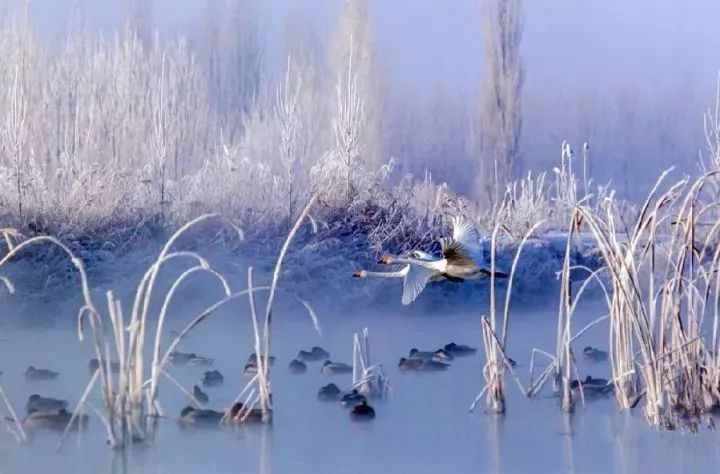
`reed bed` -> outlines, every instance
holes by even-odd
[[[715,191],[720,172],[711,170],[692,182],[688,177],[666,185],[669,170],[662,174],[633,219],[627,219],[626,209],[611,192],[591,206],[588,199],[578,200],[572,208],[562,269],[558,273],[560,285],[555,353],[533,348],[530,363],[530,378],[526,390],[517,378],[519,389],[528,397],[536,396],[550,379],[565,411],[572,412],[576,404],[570,386],[574,379],[579,386],[579,396],[584,404],[584,388],[576,366],[573,345],[585,332],[607,321],[612,386],[618,408],[626,412],[639,406],[650,427],[697,431],[705,414],[720,408],[720,365],[718,331],[720,316],[720,205]],[[481,319],[486,359],[484,374],[486,385],[471,407],[486,393],[487,412],[501,413],[505,411],[504,371],[508,364],[506,350],[508,304],[515,267],[522,245],[515,256],[506,298],[502,337],[497,336],[495,283],[491,277],[490,316]],[[575,333],[572,327],[573,314],[591,282],[600,288],[608,311]],[[593,269],[571,262],[582,237],[591,239],[602,257],[603,267]],[[546,357],[550,362],[536,379],[534,374],[537,355]],[[492,238],[491,267],[494,272],[496,227]]]
[[[106,429],[109,445],[115,449],[125,448],[130,442],[148,441],[152,435],[157,420],[164,415],[159,397],[161,375],[186,395],[190,393],[165,370],[172,354],[182,339],[193,329],[223,306],[242,297],[249,297],[256,353],[266,355],[258,358],[258,374],[239,392],[238,399],[249,392],[243,411],[230,421],[236,423],[243,421],[258,402],[265,422],[270,422],[272,411],[271,385],[266,361],[270,350],[273,307],[283,260],[293,239],[316,201],[313,196],[300,214],[284,243],[276,262],[270,286],[254,286],[252,268],[248,269],[248,289],[232,291],[227,280],[197,252],[174,249],[179,239],[186,233],[205,222],[220,218],[215,213],[201,216],[187,223],[170,237],[153,263],[144,274],[136,290],[130,315],[126,317],[121,303],[110,290],[106,294],[107,311],[105,316],[93,301],[84,264],[66,245],[52,237],[34,237],[14,246],[10,229],[5,235],[9,251],[0,261],[0,268],[28,246],[45,243],[55,245],[67,254],[80,276],[83,304],[77,315],[78,338],[82,341],[89,332],[96,357],[99,363],[77,404],[59,444],[63,442],[76,418],[88,408],[97,413]],[[172,301],[182,283],[198,273],[210,274],[219,284],[223,297],[202,311],[173,338],[166,348],[162,348],[164,325]],[[161,268],[173,259],[185,259],[191,261],[191,266],[179,273],[161,299],[162,303],[158,312],[153,314],[151,303]],[[22,423],[0,386],[0,394],[14,422],[6,424],[18,441],[28,441]],[[258,292],[269,292],[262,327],[258,324],[254,295]],[[93,406],[87,398],[98,385],[103,399],[103,409]],[[312,308],[307,302],[300,300],[310,315],[313,324],[319,331],[319,324]],[[148,333],[148,326],[152,317],[157,323],[154,336]],[[119,360],[118,374],[112,374],[111,360]],[[8,277],[1,277],[9,291],[13,291],[14,287]],[[145,360],[150,348],[152,355],[151,362],[146,365]]]
[[[607,266],[607,272],[612,290],[608,307],[610,315],[610,351],[617,404],[622,409],[630,409],[644,397],[643,412],[650,425],[671,428],[681,425],[696,430],[703,412],[719,407],[717,368],[717,329],[720,282],[718,278],[720,251],[718,245],[718,201],[711,188],[719,173],[714,170],[693,181],[685,178],[662,189],[668,172],[662,174],[635,219],[626,229],[624,239],[616,229],[615,204],[611,198],[605,203],[603,213],[594,213],[582,207],[578,209],[596,240]]]

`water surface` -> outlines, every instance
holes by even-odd
[[[88,431],[70,437],[60,451],[56,450],[58,435],[42,432],[28,445],[20,447],[6,431],[0,431],[0,472],[78,472],[188,473],[197,472],[325,473],[411,472],[428,473],[452,469],[460,472],[576,472],[581,473],[632,472],[719,472],[720,448],[716,433],[702,429],[699,435],[648,430],[639,410],[632,414],[619,414],[612,399],[593,401],[570,416],[564,415],[548,392],[536,399],[525,399],[509,377],[507,383],[507,415],[500,417],[468,412],[469,405],[483,385],[481,350],[475,357],[457,358],[447,373],[400,373],[395,364],[412,346],[427,351],[452,341],[475,346],[481,345],[480,316],[483,309],[465,310],[435,308],[431,313],[420,310],[423,305],[369,310],[354,306],[332,310],[318,309],[323,331],[321,338],[298,307],[285,303],[275,318],[272,353],[279,359],[271,371],[275,408],[273,426],[194,430],[182,429],[172,420],[163,421],[152,446],[135,446],[125,454],[113,453],[105,446],[105,432],[98,418],[92,417]],[[75,309],[71,304],[7,310],[0,323],[0,361],[3,385],[16,408],[21,408],[32,392],[77,401],[89,379],[88,360],[93,356],[90,341],[78,342],[74,325]],[[319,363],[310,363],[306,375],[289,375],[287,365],[299,349],[320,345],[330,351],[331,359],[351,363],[353,333],[369,328],[372,362],[382,362],[393,386],[390,398],[373,402],[378,417],[370,423],[352,423],[342,405],[316,401],[317,388],[331,381],[342,387],[349,386],[351,375],[321,375]],[[223,386],[207,389],[212,409],[225,407],[246,382],[241,371],[251,350],[252,339],[247,309],[243,302],[210,318],[183,342],[181,349],[214,358],[216,367],[226,376]],[[557,308],[542,305],[514,307],[510,326],[509,353],[517,362],[522,383],[527,384],[530,349],[536,347],[553,352]],[[197,309],[212,301],[212,294],[188,290],[175,305],[167,329],[180,329]],[[184,396],[166,380],[161,382],[161,404],[166,413],[176,415],[186,403]],[[62,372],[57,381],[26,382],[21,374],[29,364]],[[587,343],[607,349],[607,327],[600,325],[583,336],[574,349],[578,354]],[[171,367],[170,372],[187,387],[199,381],[204,367]],[[599,303],[584,307],[575,321],[576,329],[604,313]],[[609,376],[608,365],[580,363],[580,375]],[[95,393],[91,401],[100,408],[101,401]]]

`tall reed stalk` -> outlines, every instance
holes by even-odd
[[[144,274],[137,288],[130,318],[125,317],[121,303],[110,290],[106,293],[107,307],[107,319],[103,319],[100,310],[93,302],[84,265],[65,244],[52,237],[36,237],[15,245],[5,234],[8,252],[0,261],[0,268],[28,246],[43,243],[55,244],[68,255],[80,275],[83,304],[78,314],[78,335],[81,341],[88,326],[99,367],[86,386],[83,396],[74,411],[68,429],[87,404],[87,397],[99,381],[105,411],[98,411],[107,430],[109,445],[114,448],[121,448],[129,442],[146,440],[154,425],[147,422],[163,414],[159,399],[159,379],[162,374],[182,391],[188,393],[173,377],[164,370],[178,344],[191,330],[224,305],[241,297],[249,296],[254,329],[256,353],[265,355],[258,358],[258,377],[250,383],[257,382],[257,398],[263,411],[263,419],[269,422],[272,411],[272,401],[267,362],[270,348],[272,311],[283,260],[293,239],[317,198],[313,197],[304,208],[287,238],[277,259],[270,286],[253,286],[252,269],[248,272],[248,289],[233,292],[227,280],[196,252],[174,250],[175,243],[190,229],[208,220],[218,218],[215,214],[203,215],[187,223],[169,238],[155,261]],[[174,338],[163,352],[161,347],[164,324],[172,301],[181,285],[193,276],[201,273],[209,274],[218,282],[224,297],[201,312]],[[153,338],[152,357],[149,374],[145,370],[145,346],[151,313],[153,295],[161,268],[169,261],[180,258],[189,260],[194,263],[176,277],[162,299],[162,303],[156,317],[157,324]],[[256,315],[254,294],[258,291],[270,291],[261,335]],[[6,405],[18,428],[18,440],[27,440],[21,423],[6,398]],[[111,362],[116,356],[120,365],[116,379],[112,377]],[[319,326],[314,312],[307,302],[300,300],[308,310],[315,326],[319,331]],[[9,290],[14,289],[10,280],[2,276],[2,280]]]

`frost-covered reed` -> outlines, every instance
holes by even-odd
[[[95,357],[99,363],[74,410],[62,441],[76,418],[89,408],[98,415],[106,428],[109,446],[120,449],[130,442],[145,441],[152,435],[155,419],[164,415],[159,396],[161,375],[188,396],[189,391],[182,387],[165,369],[173,352],[184,337],[194,328],[226,304],[241,297],[249,296],[253,324],[256,353],[265,355],[258,358],[258,375],[240,393],[239,398],[256,382],[258,396],[250,403],[246,403],[247,414],[258,401],[265,421],[270,421],[272,410],[272,399],[267,363],[271,340],[271,322],[282,262],[292,240],[316,201],[314,196],[302,211],[280,251],[270,285],[258,287],[253,285],[252,268],[248,273],[248,288],[240,291],[232,291],[227,280],[218,272],[197,252],[175,249],[180,237],[209,220],[218,219],[218,215],[203,215],[189,222],[170,237],[155,260],[146,271],[137,288],[129,317],[125,316],[121,302],[111,291],[106,292],[107,308],[106,314],[94,303],[84,264],[68,247],[56,238],[43,236],[31,238],[15,245],[12,228],[4,230],[8,251],[0,262],[0,268],[27,248],[41,243],[55,245],[65,253],[78,271],[83,305],[78,314],[78,338],[83,341],[86,331],[90,334]],[[182,283],[199,273],[207,273],[216,279],[223,297],[198,314],[162,349],[164,324],[172,301]],[[171,260],[187,260],[191,265],[176,276],[166,293],[160,296],[162,304],[157,312],[151,310],[160,269]],[[20,442],[28,440],[22,424],[0,386],[0,394],[14,422],[7,426]],[[254,295],[258,291],[269,291],[262,328],[258,324]],[[103,408],[93,406],[88,397],[98,384],[103,402]],[[319,328],[315,313],[307,302],[301,301],[309,313],[315,327]],[[8,290],[15,290],[9,278],[3,275],[2,279]],[[117,375],[111,369],[111,359],[120,361]],[[152,320],[157,322],[154,335],[147,332]],[[149,351],[152,355],[150,364],[144,363]]]
[[[369,332],[368,328],[364,328],[361,338],[356,332],[353,336],[353,381],[351,387],[344,392],[346,393],[356,389],[359,393],[374,397],[384,397],[389,393],[391,385],[383,370],[382,364],[372,364],[370,357]]]
[[[596,240],[607,266],[612,289],[609,309],[611,320],[611,358],[618,405],[623,409],[632,408],[644,397],[643,412],[651,425],[671,427],[680,425],[696,428],[701,413],[718,405],[717,350],[718,301],[720,252],[717,245],[719,224],[717,209],[718,201],[710,185],[719,171],[711,171],[692,182],[687,178],[668,186],[664,185],[668,172],[663,174],[641,208],[635,221],[628,226],[624,238],[615,229],[615,204],[611,199],[606,203],[604,213],[596,214],[579,208]]]
[[[712,185],[720,171],[710,171],[695,180],[686,179],[667,185],[668,170],[659,179],[632,221],[622,214],[622,206],[610,193],[596,206],[578,201],[570,217],[565,255],[559,275],[560,293],[555,354],[533,348],[529,387],[523,392],[530,397],[536,395],[548,380],[553,380],[564,410],[572,411],[576,402],[569,383],[575,379],[579,387],[579,395],[584,403],[582,382],[575,366],[574,342],[586,332],[607,320],[612,386],[620,410],[632,410],[639,405],[650,426],[697,431],[705,413],[720,406],[720,374],[718,328],[720,316],[720,225],[717,196]],[[487,392],[491,407],[503,407],[502,363],[503,347],[495,335],[492,319],[483,318],[483,332],[486,349]],[[575,333],[572,328],[572,318],[583,295],[591,282],[599,285],[609,311]],[[571,262],[582,232],[592,239],[602,257],[603,266],[594,270]],[[535,381],[533,375],[536,355],[545,355],[551,362]],[[494,293],[491,286],[491,315],[494,307]]]

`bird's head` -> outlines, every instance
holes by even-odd
[[[379,264],[382,264],[389,265],[393,263],[393,258],[388,255],[383,255],[378,261]]]
[[[358,270],[353,273],[353,277],[358,278],[364,278],[367,276],[367,272],[364,270]]]
[[[418,250],[414,250],[410,252],[411,259],[412,258],[419,260],[428,261],[432,261],[436,259],[436,257],[429,253],[422,251]]]

